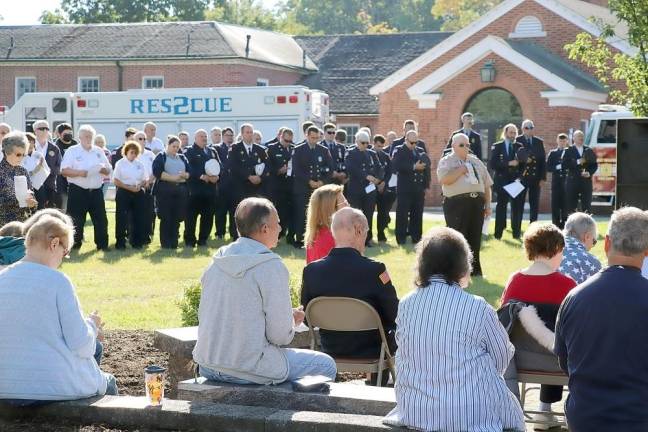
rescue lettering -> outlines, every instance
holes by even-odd
[[[229,97],[195,97],[191,98],[183,96],[178,96],[171,98],[130,99],[130,114],[162,114],[187,115],[199,113],[232,112],[231,102],[233,98]]]

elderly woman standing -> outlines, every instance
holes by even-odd
[[[102,320],[95,312],[84,319],[73,285],[66,275],[57,270],[72,245],[73,231],[71,223],[65,223],[66,216],[59,213],[59,218],[45,213],[29,227],[26,237],[26,255],[21,261],[0,272],[0,362],[0,400],[20,405],[28,405],[43,401],[80,399],[103,394],[118,394],[114,376],[101,372],[96,359],[97,339],[102,337]]]
[[[417,245],[417,289],[400,302],[397,320],[396,340],[399,348],[396,355],[397,377],[395,387],[397,406],[385,419],[385,423],[402,425],[424,431],[481,431],[524,430],[523,414],[517,399],[508,389],[502,376],[514,353],[513,347],[493,308],[482,298],[467,293],[463,290],[470,275],[472,256],[468,243],[458,231],[444,227],[430,230]]]
[[[78,131],[79,144],[72,146],[66,151],[61,164],[61,172],[68,180],[68,191],[67,212],[73,219],[75,228],[73,249],[80,249],[83,239],[83,232],[87,214],[89,213],[94,227],[94,241],[98,250],[108,250],[108,224],[102,187],[104,177],[111,174],[112,168],[102,149],[93,144],[96,133],[95,129],[89,125],[82,125]]]
[[[139,144],[133,141],[128,141],[122,148],[123,158],[116,163],[113,176],[113,180],[117,189],[116,194],[116,224],[115,233],[117,249],[125,249],[128,232],[129,222],[132,221],[131,246],[135,248],[141,248],[144,244],[146,231],[145,222],[150,220],[145,213],[145,197],[144,187],[148,179],[148,173],[142,162],[136,159],[140,154],[141,148]]]
[[[6,134],[2,141],[2,151],[4,157],[0,163],[0,226],[16,220],[21,221],[25,220],[29,214],[29,209],[37,206],[37,202],[32,194],[27,197],[26,206],[22,206],[16,196],[15,185],[15,178],[21,176],[25,177],[29,189],[31,189],[31,184],[28,171],[21,164],[27,152],[28,144],[26,137],[22,132],[11,132]]]
[[[188,195],[186,183],[189,176],[189,164],[186,157],[180,151],[180,139],[176,136],[169,136],[165,151],[158,153],[152,165],[152,172],[156,179],[153,192],[156,199],[158,215],[160,222],[160,239],[161,247],[167,249],[176,249],[178,246],[179,224],[185,218]]]

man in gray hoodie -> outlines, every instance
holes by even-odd
[[[192,356],[199,365],[200,374],[210,380],[242,384],[276,384],[286,381],[292,381],[310,375],[323,375],[334,379],[336,375],[335,361],[325,353],[300,349],[280,348],[292,342],[295,327],[304,320],[304,311],[291,308],[289,285],[289,272],[279,256],[269,250],[277,246],[280,227],[277,211],[269,200],[261,198],[247,198],[237,206],[235,214],[236,225],[240,237],[234,242],[219,249],[201,278],[202,290],[199,312],[199,322],[198,339]]]

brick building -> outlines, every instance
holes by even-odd
[[[552,146],[557,133],[586,127],[591,113],[599,104],[607,101],[607,91],[584,66],[569,60],[563,46],[584,31],[598,36],[598,29],[589,19],[593,17],[615,26],[619,38],[608,41],[613,51],[632,54],[636,51],[623,39],[628,30],[606,9],[607,0],[505,0],[492,10],[458,32],[429,32],[377,35],[289,36],[271,32],[212,22],[0,27],[0,80],[0,105],[11,105],[24,91],[110,91],[127,89],[301,84],[326,91],[331,97],[331,112],[336,123],[352,134],[361,126],[369,126],[374,132],[401,131],[402,122],[409,117],[415,119],[435,165],[452,129],[458,128],[460,114],[468,109],[476,114],[476,128],[483,136],[483,155],[487,157],[490,145],[498,138],[504,124],[530,118],[536,123],[536,135],[544,138],[548,149]],[[426,202],[430,205],[439,205],[441,190],[434,180]],[[548,190],[544,187],[543,210],[548,210]]]

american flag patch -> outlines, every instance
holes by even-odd
[[[387,271],[386,270],[380,274],[379,277],[379,278],[384,285],[385,283],[385,285],[391,281],[390,277]]]

